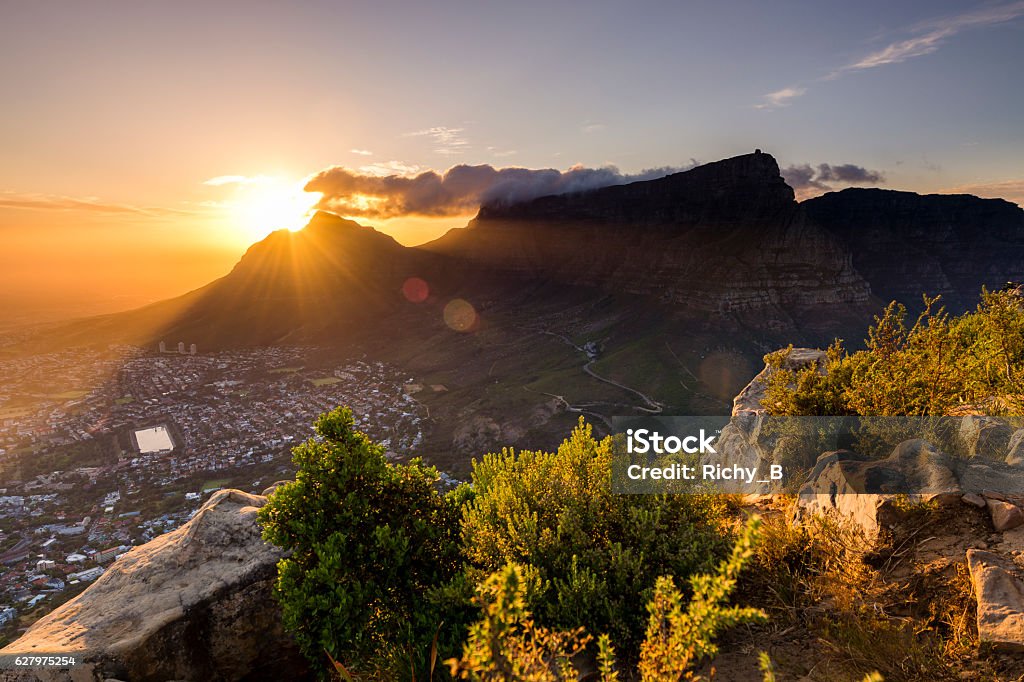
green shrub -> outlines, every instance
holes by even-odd
[[[771,371],[763,404],[771,415],[945,415],[963,405],[983,406],[989,414],[1024,414],[1024,304],[1012,292],[983,292],[977,310],[953,317],[937,305],[939,299],[924,297],[924,309],[911,327],[906,324],[906,307],[892,302],[869,329],[864,349],[850,354],[839,340],[828,349],[824,376],[812,367],[794,371],[782,367],[788,348],[764,357]]]
[[[690,581],[692,596],[684,611],[683,597],[670,575],[659,577],[656,583],[653,598],[648,605],[649,619],[646,638],[641,649],[639,671],[644,682],[660,682],[695,679],[692,673],[693,666],[702,659],[716,656],[718,648],[713,639],[719,631],[742,623],[763,622],[768,618],[760,609],[725,605],[735,586],[738,575],[743,567],[753,555],[761,520],[756,515],[750,518],[736,543],[728,560],[722,562],[714,574],[691,576]]]
[[[314,425],[318,437],[295,448],[296,480],[279,487],[259,513],[265,539],[290,552],[279,562],[276,590],[286,628],[293,633],[302,651],[319,671],[327,668],[325,653],[356,673],[393,679],[428,669],[428,652],[442,622],[441,648],[451,650],[461,638],[465,599],[458,596],[472,591],[463,575],[459,551],[458,505],[437,492],[437,472],[416,460],[406,466],[388,463],[381,448],[355,429],[351,411],[345,408],[322,415]]]
[[[488,576],[478,591],[477,602],[482,611],[482,619],[471,627],[462,657],[448,660],[453,676],[485,682],[514,680],[524,682],[557,682],[580,679],[571,662],[592,639],[581,627],[566,632],[547,629],[535,623],[528,604],[528,595],[537,591],[536,576],[513,563]],[[677,589],[671,575],[658,578],[647,610],[649,614],[646,636],[641,649],[639,676],[645,682],[666,682],[674,680],[694,680],[693,667],[703,659],[715,656],[718,650],[712,639],[722,630],[743,623],[766,621],[766,615],[758,609],[726,605],[740,571],[753,555],[761,519],[755,515],[748,520],[728,559],[721,562],[714,573],[690,576],[692,595],[684,611],[682,593]],[[608,635],[604,634],[597,639],[597,676],[603,682],[616,682],[619,678],[614,650]]]
[[[611,439],[595,440],[590,426],[581,422],[555,453],[504,450],[473,463],[474,498],[465,508],[462,523],[462,541],[468,560],[485,574],[511,563],[534,566],[539,578],[536,594],[530,598],[530,607],[540,622],[549,627],[568,629],[583,626],[591,633],[608,633],[626,661],[636,659],[645,629],[644,603],[652,596],[656,576],[669,574],[683,578],[712,568],[728,549],[730,536],[725,504],[720,497],[693,495],[617,495],[610,492]]]
[[[571,664],[571,658],[582,651],[590,640],[581,627],[570,631],[555,631],[536,625],[527,604],[530,583],[537,579],[517,565],[510,564],[487,578],[479,588],[476,601],[482,612],[482,619],[470,627],[462,657],[447,660],[453,677],[489,682],[504,682],[510,680],[526,682],[554,682],[577,679],[577,675]]]

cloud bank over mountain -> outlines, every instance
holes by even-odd
[[[306,191],[323,193],[318,207],[342,215],[383,219],[406,215],[437,216],[465,215],[475,212],[481,205],[521,202],[542,196],[576,192],[639,181],[655,179],[696,166],[697,162],[692,160],[687,166],[653,168],[634,173],[623,173],[613,165],[597,168],[574,166],[564,171],[553,169],[532,169],[517,167],[494,168],[490,165],[456,165],[443,172],[428,170],[414,175],[397,173],[385,175],[339,166],[324,169],[309,179],[305,187]]]
[[[815,166],[809,164],[791,165],[781,170],[782,176],[795,191],[798,199],[803,199],[835,189],[839,186],[863,184],[876,185],[885,183],[885,175],[881,172],[853,164],[836,164],[822,163]]]

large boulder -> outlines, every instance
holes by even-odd
[[[969,415],[962,418],[959,436],[966,455],[984,457],[992,459],[1006,459],[1010,447],[1010,442],[1015,430],[1003,420],[995,417],[980,415]]]
[[[810,514],[835,514],[861,528],[868,537],[874,537],[879,529],[896,521],[905,502],[935,502],[943,506],[952,506],[962,502],[975,506],[987,506],[995,529],[1002,533],[1024,523],[1024,469],[984,458],[965,459],[950,456],[923,439],[911,439],[898,444],[886,459],[873,459],[848,451],[827,452],[820,456],[799,492],[798,505],[800,517]]]
[[[267,498],[234,490],[223,490],[214,494],[185,525],[121,556],[88,590],[36,622],[23,636],[3,649],[0,654],[75,654],[83,663],[67,671],[47,670],[5,672],[3,679],[32,680],[198,680],[301,679],[309,674],[296,646],[282,628],[280,614],[271,592],[281,551],[262,540],[255,513]]]
[[[924,502],[936,501],[945,506],[960,502],[963,492],[955,471],[955,462],[926,441],[914,439],[899,444],[885,460],[872,460],[846,450],[828,452],[821,455],[799,492],[798,507],[800,515],[836,515],[860,528],[869,537],[875,537],[880,529],[897,519],[900,506],[896,501],[906,499],[906,491],[920,491],[909,498]]]

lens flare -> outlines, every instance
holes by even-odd
[[[477,326],[479,319],[475,308],[468,302],[462,299],[454,299],[445,306],[443,314],[444,320],[447,326],[456,331],[463,332],[473,331]]]
[[[418,277],[410,277],[404,283],[402,287],[402,293],[408,301],[415,303],[420,303],[426,300],[429,296],[429,286],[426,281]]]

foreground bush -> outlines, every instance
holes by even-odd
[[[383,449],[354,428],[352,413],[346,407],[321,416],[314,425],[318,437],[295,448],[296,480],[279,487],[258,514],[266,539],[291,553],[278,563],[277,595],[286,625],[309,660],[320,670],[326,666],[325,652],[349,670],[390,680],[416,671],[425,678],[429,652],[443,622],[446,626],[439,636],[442,649],[462,640],[458,599],[452,599],[462,578],[458,531],[458,504],[437,492],[437,471],[414,460],[409,466],[387,463]]]
[[[593,638],[581,628],[559,632],[536,626],[527,603],[529,572],[511,564],[489,576],[479,590],[478,599],[484,617],[472,627],[461,658],[448,660],[453,676],[484,682],[519,680],[531,682],[556,682],[579,679],[571,661]],[[748,521],[728,560],[722,562],[713,574],[692,576],[690,582],[693,594],[686,608],[682,596],[670,575],[657,578],[652,600],[646,606],[649,616],[645,640],[642,644],[638,673],[643,682],[666,682],[697,679],[692,670],[703,659],[713,657],[718,651],[712,639],[722,630],[742,623],[763,621],[767,618],[761,610],[727,605],[727,600],[734,589],[739,572],[752,556],[760,521],[755,516]],[[602,682],[619,680],[614,650],[607,635],[599,637],[598,674]]]
[[[339,408],[316,421],[317,437],[295,448],[296,480],[277,488],[259,514],[266,539],[290,552],[278,565],[276,592],[286,624],[307,656],[322,673],[333,669],[345,679],[410,680],[448,674],[479,680],[574,680],[574,656],[596,657],[603,681],[617,680],[619,670],[634,669],[643,652],[648,668],[656,658],[672,671],[688,671],[701,657],[715,653],[711,639],[721,628],[755,618],[755,611],[726,606],[738,570],[749,554],[755,528],[747,528],[729,561],[718,563],[728,553],[733,524],[722,498],[713,496],[629,496],[610,493],[611,440],[597,441],[583,421],[555,453],[505,451],[474,464],[473,483],[443,496],[438,490],[436,471],[415,460],[406,465],[388,463],[379,447],[355,429],[350,410]],[[435,669],[437,661],[448,659],[449,669]],[[675,587],[674,579],[689,587],[686,594]],[[679,610],[692,593],[691,607]]]
[[[597,441],[583,421],[555,453],[504,450],[473,464],[474,497],[462,515],[462,539],[467,559],[485,575],[512,563],[531,566],[539,579],[528,603],[539,622],[549,627],[567,629],[583,627],[590,633],[607,633],[625,660],[636,660],[646,627],[645,603],[652,597],[657,576],[672,575],[683,580],[694,574],[711,570],[729,549],[729,534],[725,503],[716,496],[682,495],[619,495],[611,493],[611,439]]]
[[[925,307],[912,326],[908,326],[905,307],[892,302],[869,329],[864,349],[850,354],[839,340],[828,351],[824,376],[813,367],[795,371],[782,367],[788,349],[764,357],[771,372],[763,405],[773,415],[945,415],[964,405],[978,405],[991,414],[1024,414],[1024,300],[1010,292],[984,292],[977,310],[953,317],[938,306],[938,299],[924,298]]]
[[[743,623],[764,622],[768,617],[758,609],[727,605],[727,600],[735,588],[740,571],[753,555],[761,520],[755,516],[749,520],[727,561],[723,561],[714,574],[693,576],[690,580],[692,596],[687,607],[683,608],[682,597],[671,576],[663,576],[657,579],[653,598],[647,607],[650,614],[646,637],[642,646],[639,669],[643,680],[666,681],[693,679],[691,674],[693,666],[702,659],[714,657],[719,651],[713,639],[721,630]]]
[[[453,677],[491,682],[502,682],[508,680],[528,680],[532,682],[556,682],[560,680],[574,680],[578,677],[571,664],[572,658],[583,651],[590,639],[580,627],[572,631],[560,632],[537,626],[527,605],[527,596],[530,573],[511,563],[500,571],[494,573],[479,587],[476,602],[482,611],[482,619],[471,627],[461,658],[447,660]]]

